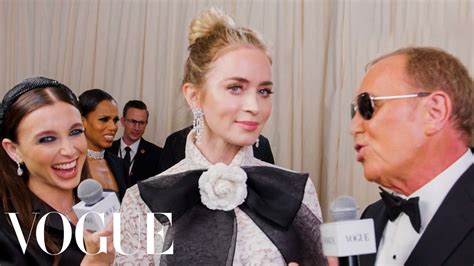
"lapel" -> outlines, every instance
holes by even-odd
[[[388,216],[386,212],[385,204],[380,200],[373,204],[368,207],[364,212],[361,217],[361,219],[365,219],[372,218],[374,221],[374,228],[376,240],[376,247],[378,248],[384,229],[388,221]],[[372,254],[360,255],[359,258],[359,263],[361,266],[366,265],[374,265],[375,263],[377,252]]]
[[[408,259],[405,265],[438,265],[443,263],[456,249],[460,243],[465,237],[474,227],[474,166],[470,166],[451,189],[430,222]]]
[[[137,151],[133,160],[134,160],[131,171],[132,175],[135,176],[140,173],[140,169],[144,169],[145,166],[140,165],[144,162],[144,159],[147,155],[147,149],[145,141],[143,138],[141,138],[139,144]]]
[[[114,176],[116,181],[119,188],[119,192],[120,200],[122,199],[125,193],[125,191],[127,187],[128,180],[126,174],[124,163],[121,158],[120,158],[116,155],[108,151],[106,151],[104,155],[104,159],[105,159],[111,171]]]
[[[120,147],[120,140],[122,139],[119,139],[112,142],[114,143],[112,145],[108,150],[112,153],[116,155],[118,155]]]

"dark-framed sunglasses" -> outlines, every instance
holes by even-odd
[[[374,111],[375,106],[373,101],[380,100],[384,100],[401,99],[405,98],[424,97],[428,96],[432,93],[422,92],[411,94],[391,96],[373,96],[366,92],[363,92],[357,96],[356,100],[351,103],[351,118],[355,118],[354,117],[357,111],[358,111],[363,119],[368,120],[372,118]]]

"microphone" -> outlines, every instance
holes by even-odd
[[[374,226],[373,219],[367,219],[357,220],[357,214],[358,206],[355,200],[349,196],[340,196],[330,204],[330,212],[333,223],[321,224],[321,233],[323,252],[325,256],[330,256],[339,257],[339,266],[358,266],[358,260],[357,255],[376,253]]]
[[[118,212],[120,208],[120,203],[115,192],[104,192],[101,185],[95,179],[87,179],[82,181],[79,185],[77,194],[81,201],[72,207],[79,220],[84,214],[84,228],[93,231],[101,231],[107,224],[111,222],[114,212]],[[99,216],[105,217],[103,219]]]

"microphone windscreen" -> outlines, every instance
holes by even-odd
[[[89,206],[93,205],[99,201],[103,198],[103,190],[101,186],[96,180],[92,179],[85,179],[79,184],[78,191],[78,196],[80,200],[85,202],[85,204]]]
[[[356,202],[353,197],[347,196],[340,196],[337,198],[331,203],[330,208],[330,212],[332,219],[333,222],[344,221],[349,220],[353,220],[357,219],[357,213],[358,207]]]

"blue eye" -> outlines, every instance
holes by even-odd
[[[84,129],[80,128],[82,129],[75,129],[70,132],[70,136],[75,136],[80,135],[84,133]]]
[[[53,142],[54,141],[56,140],[56,137],[50,136],[44,136],[46,137],[41,137],[38,141],[40,144]]]
[[[228,89],[233,94],[237,94],[241,92],[242,90],[242,86],[238,85],[231,85],[233,86],[229,86]]]
[[[273,95],[273,91],[271,89],[265,88],[266,89],[261,89],[257,92],[261,95],[265,97],[267,97],[271,95],[272,93]]]

